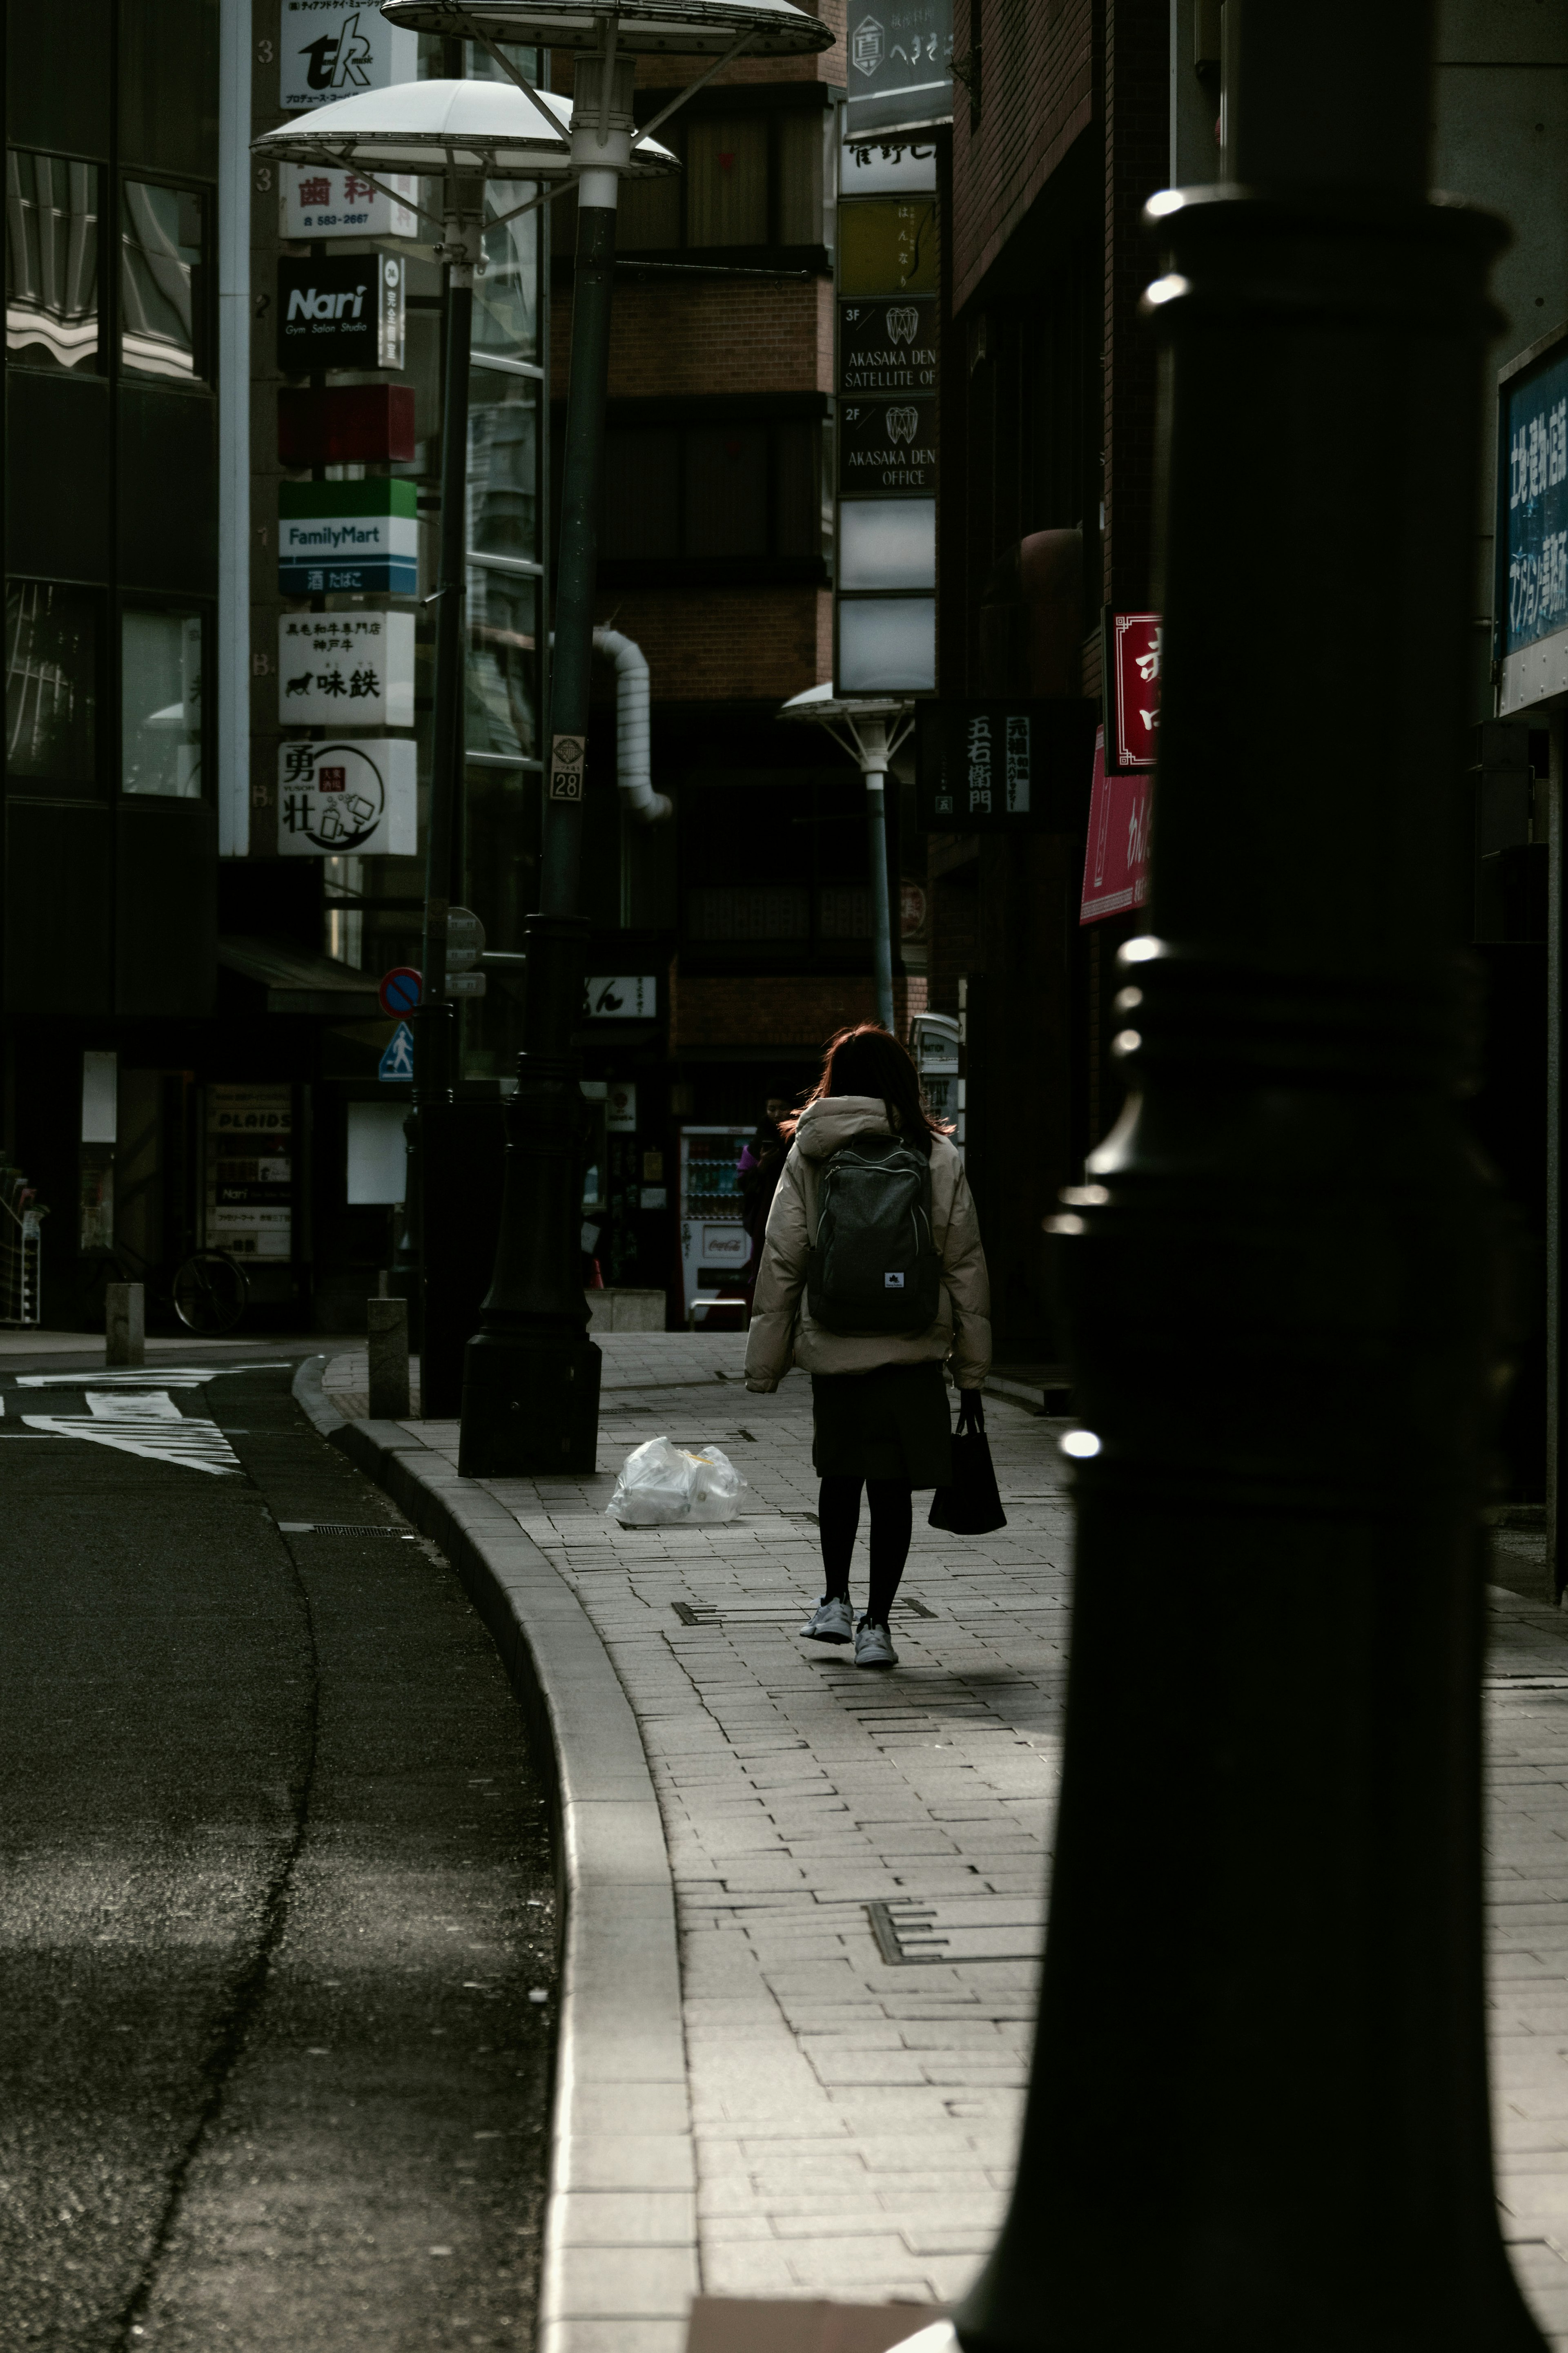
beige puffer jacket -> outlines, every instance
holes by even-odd
[[[838,1147],[860,1133],[892,1133],[882,1100],[853,1095],[814,1099],[804,1109],[774,1195],[764,1236],[745,1360],[746,1387],[761,1393],[773,1391],[792,1363],[811,1373],[865,1373],[886,1364],[952,1359],[952,1377],[960,1388],[979,1388],[991,1362],[989,1282],[975,1211],[962,1158],[948,1138],[933,1136],[931,1166],[933,1240],[943,1269],[938,1317],[927,1331],[910,1335],[848,1335],[828,1330],[812,1319],[805,1297],[808,1254],[816,1230],[821,1164]]]

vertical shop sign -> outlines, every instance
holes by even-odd
[[[1157,756],[1163,654],[1163,627],[1161,615],[1109,613],[1107,618],[1106,639],[1107,719],[1112,766],[1119,772],[1152,767]]]
[[[382,182],[379,189],[356,170],[286,163],[279,166],[280,195],[280,235],[289,241],[388,236],[414,239],[419,233],[416,211],[417,176],[411,174],[375,175]]]
[[[416,746],[411,739],[388,738],[360,741],[286,743],[279,746],[278,849],[283,856],[414,855],[416,848]]]
[[[880,0],[880,5],[858,5],[851,0],[848,26],[845,134],[847,141],[951,122],[952,111],[953,0]]]
[[[1500,665],[1499,716],[1505,716],[1568,689],[1568,331],[1560,331],[1502,372],[1500,381],[1495,652]]]
[[[214,1084],[207,1089],[206,1145],[206,1244],[248,1261],[287,1261],[292,1255],[292,1093],[289,1084]]]
[[[836,255],[837,499],[834,606],[834,688],[837,694],[931,692],[936,686],[936,514],[940,454],[937,353],[938,235],[934,153],[886,153],[886,172],[868,175],[883,192],[850,194],[863,151],[842,147]]]
[[[344,721],[365,726],[410,727],[414,726],[415,616],[406,612],[351,610],[335,613],[284,612],[279,617],[279,700],[281,723],[332,726]]]
[[[1145,905],[1149,886],[1150,810],[1152,781],[1146,772],[1108,773],[1104,758],[1104,732],[1097,735],[1090,794],[1089,833],[1080,903],[1080,926]]]

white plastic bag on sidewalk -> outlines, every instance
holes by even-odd
[[[746,1483],[720,1448],[707,1443],[696,1453],[675,1447],[665,1434],[638,1446],[626,1460],[606,1514],[629,1525],[724,1522],[735,1516],[740,1491]]]

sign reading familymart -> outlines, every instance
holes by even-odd
[[[279,487],[279,586],[281,594],[297,597],[332,592],[383,593],[411,596],[417,593],[417,523],[416,489],[412,480],[387,478],[351,481],[285,482]]]

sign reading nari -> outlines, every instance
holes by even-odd
[[[401,369],[404,361],[405,269],[402,258],[382,252],[356,256],[319,259],[285,258],[279,262],[278,310],[279,366],[284,375],[299,376],[327,369]]]
[[[368,741],[283,743],[279,747],[279,849],[281,855],[319,856],[347,854],[412,855],[416,850],[416,746],[410,739],[375,739]]]
[[[335,613],[288,612],[279,618],[279,718],[286,724],[332,725],[348,722],[366,726],[410,727],[414,725],[415,617],[410,612],[352,610]]]
[[[417,593],[417,513],[416,486],[411,480],[389,477],[349,481],[281,482],[279,491],[279,586],[282,595],[298,597],[330,592],[384,593],[412,596]]]

